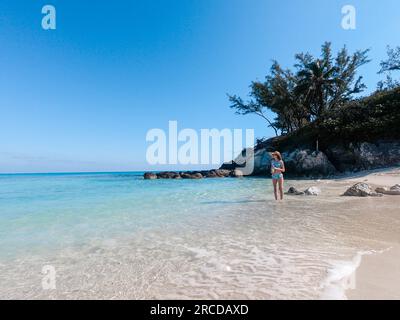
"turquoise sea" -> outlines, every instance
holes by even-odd
[[[358,219],[357,208],[328,192],[326,196],[308,198],[302,197],[288,198],[282,203],[273,201],[271,181],[265,178],[182,180],[143,180],[143,172],[121,173],[24,174],[0,175],[0,298],[64,298],[68,299],[87,298],[133,299],[150,298],[254,298],[258,299],[279,298],[317,298],[329,292],[330,296],[343,297],[343,291],[336,286],[355,268],[360,255],[367,250],[382,247],[369,241],[368,223],[361,228],[351,222]],[[44,266],[52,266],[56,272],[56,289],[43,289]],[[377,214],[368,220],[375,225],[379,218]]]
[[[34,252],[39,253],[85,243],[94,239],[102,240],[116,237],[132,235],[139,230],[143,230],[182,223],[192,216],[206,219],[219,207],[252,200],[255,197],[251,194],[254,187],[265,188],[265,179],[241,181],[230,179],[210,179],[201,181],[187,180],[167,180],[149,181],[143,180],[143,172],[123,172],[119,173],[81,173],[0,175],[0,234],[4,247],[0,254],[3,259]]]

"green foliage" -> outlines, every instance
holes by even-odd
[[[250,100],[246,102],[241,98],[235,95],[229,96],[231,108],[235,109],[237,114],[245,115],[250,114],[255,114],[264,118],[275,131],[276,135],[292,133],[319,119],[328,111],[339,107],[352,99],[354,95],[362,92],[365,88],[361,77],[356,76],[358,68],[369,61],[367,57],[368,50],[358,51],[349,56],[346,48],[341,49],[334,58],[331,51],[331,44],[327,42],[322,46],[321,55],[318,59],[307,53],[300,53],[295,56],[296,62],[294,66],[294,71],[282,68],[277,61],[273,62],[270,72],[266,77],[264,82],[254,81],[250,86]],[[267,116],[267,111],[272,111],[277,117],[272,120]]]
[[[378,90],[392,89],[396,87],[400,86],[400,82],[393,79],[392,74],[395,71],[400,71],[400,47],[396,47],[395,49],[388,47],[387,52],[388,58],[380,63],[381,68],[378,74],[385,74],[386,78],[385,80],[378,83]]]
[[[396,88],[391,90],[379,91],[368,97],[349,102],[340,108],[332,110],[316,121],[289,135],[280,140],[276,147],[282,150],[299,145],[313,147],[318,139],[322,151],[333,144],[356,142],[374,142],[380,140],[400,139],[400,88]]]

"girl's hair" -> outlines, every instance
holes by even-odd
[[[274,155],[278,158],[278,160],[282,161],[282,156],[280,152],[278,151],[274,151],[276,152],[272,152],[271,155],[271,156],[275,156]]]

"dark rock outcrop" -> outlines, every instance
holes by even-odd
[[[144,173],[144,179],[148,180],[161,179],[193,179],[212,178],[239,177],[243,177],[243,173],[238,169],[233,170],[217,169],[218,170],[213,169],[213,170],[194,171],[188,172],[173,172],[169,171],[156,173],[148,172]]]
[[[284,147],[280,148],[279,143],[283,137],[278,137],[267,140],[253,148],[245,149],[233,162],[222,165],[221,168],[229,168],[233,170],[237,168],[242,168],[253,160],[254,168],[250,175],[269,176],[271,159],[270,152],[276,149],[281,151],[286,168],[285,176],[294,178],[297,177],[320,178],[327,177],[343,172],[353,172],[400,165],[400,141],[381,141],[374,143],[360,142],[362,143],[352,143],[345,145],[338,144],[330,146],[322,151],[314,151],[309,147],[296,146],[296,148],[290,147]]]
[[[317,178],[318,177],[324,177],[333,175],[337,172],[335,168],[324,153],[315,151],[298,149],[294,151],[289,153],[283,153],[284,160],[286,168],[286,174],[289,176],[300,176]]]
[[[329,147],[326,151],[327,156],[338,170],[342,172],[351,171],[356,171],[373,169],[385,167],[395,166],[400,164],[400,141],[380,141],[375,143],[369,143],[365,142],[359,143],[351,143],[347,145],[337,145]]]

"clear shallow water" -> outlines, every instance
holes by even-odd
[[[163,226],[174,225],[190,220],[190,216],[200,215],[205,219],[211,214],[213,209],[226,205],[245,203],[252,200],[248,187],[257,186],[256,180],[244,184],[232,179],[213,179],[201,181],[188,180],[176,181],[161,180],[155,181],[144,181],[141,173],[101,173],[99,174],[55,174],[33,175],[0,175],[0,233],[4,247],[0,253],[0,257],[12,257],[17,254],[38,253],[52,249],[57,250],[66,246],[80,245],[92,240],[133,235],[136,232]],[[257,184],[265,188],[263,180]]]
[[[371,231],[387,226],[387,221],[372,209],[360,228],[360,206],[376,206],[376,203],[340,198],[327,192],[327,196],[287,198],[283,203],[273,202],[270,181],[262,178],[235,179],[167,180],[145,181],[140,173],[101,173],[95,174],[0,175],[0,298],[244,298],[317,298],[323,295],[329,285],[326,280],[344,269],[354,268],[354,259],[360,251],[386,248],[381,239],[371,237]],[[55,266],[57,290],[42,290],[42,267],[46,265]],[[393,220],[390,225],[394,233],[399,228],[399,220]]]

